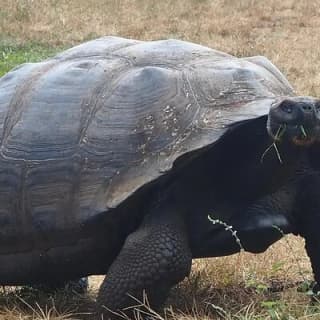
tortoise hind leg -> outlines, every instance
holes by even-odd
[[[137,300],[142,302],[145,294],[150,307],[155,310],[159,309],[164,303],[171,288],[176,284],[183,280],[190,272],[192,259],[190,250],[188,245],[186,233],[182,219],[176,214],[171,212],[164,213],[156,212],[156,214],[146,216],[140,228],[128,236],[121,251],[109,270],[99,292],[97,301],[100,306],[105,306],[101,310],[105,313],[107,309],[117,312],[121,311],[125,308],[128,308],[125,313],[132,316],[134,312],[133,308],[129,308],[138,304]]]

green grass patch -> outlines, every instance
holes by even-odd
[[[16,44],[4,41],[2,43],[0,40],[0,77],[2,76],[16,66],[23,63],[28,62],[37,62],[54,55],[64,49],[61,47],[50,47],[45,45],[39,44],[33,44],[33,43],[21,45]]]

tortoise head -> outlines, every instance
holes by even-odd
[[[270,109],[268,117],[267,127],[269,134],[275,141],[282,142],[284,141],[291,142],[295,145],[300,146],[308,146],[312,144],[316,141],[320,141],[320,100],[309,97],[291,97],[274,104]]]

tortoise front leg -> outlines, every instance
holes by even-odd
[[[313,222],[309,220],[307,224],[304,224],[302,235],[305,239],[305,245],[306,251],[310,259],[315,281],[315,285],[313,288],[313,292],[318,295],[320,292],[320,238],[319,229],[320,215]]]
[[[320,289],[320,228],[319,230],[320,222],[320,174],[313,174],[304,178],[301,184],[299,195],[299,219],[298,223],[300,235],[305,238],[305,248],[310,260],[316,283],[312,290],[319,295]]]
[[[143,301],[144,293],[151,308],[156,310],[162,306],[166,299],[169,291],[173,286],[183,280],[190,272],[192,259],[190,250],[188,245],[186,233],[183,221],[179,215],[171,211],[163,212],[157,211],[146,216],[141,226],[133,233],[128,236],[120,253],[110,268],[100,289],[97,300],[99,305],[105,307],[104,312],[108,309],[118,312],[128,308],[124,313],[133,316],[134,310],[130,307],[138,305],[138,301]]]

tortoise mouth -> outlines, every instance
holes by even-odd
[[[293,143],[298,146],[308,146],[312,145],[315,141],[316,139],[313,137],[310,138],[306,137],[293,137],[292,140]]]
[[[292,142],[295,146],[306,147],[312,145],[317,139],[319,128],[317,127],[312,127],[301,124],[296,124],[294,125],[286,123],[277,123],[268,121],[267,129],[269,134],[274,142],[278,142],[280,143],[285,141]]]

